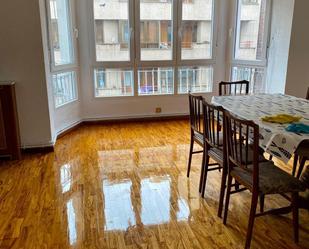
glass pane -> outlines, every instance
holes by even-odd
[[[213,0],[183,0],[182,7],[181,40],[181,57],[183,60],[206,59],[210,59],[212,56],[212,30],[213,8]]]
[[[66,73],[62,73],[56,74],[52,76],[53,88],[54,98],[55,102],[55,106],[58,107],[70,102],[71,102],[77,99],[76,82],[76,77],[75,72],[64,72]]]
[[[119,69],[97,69],[94,71],[95,83],[95,96],[98,97],[124,96],[133,96],[134,92],[133,74],[133,70]]]
[[[172,0],[140,0],[140,36],[141,56],[141,60],[147,61],[152,60],[172,60],[172,42],[173,38],[172,9]]]
[[[139,95],[152,95],[173,94],[174,92],[174,83],[173,85],[174,80],[173,69],[171,68],[149,68],[147,69],[139,69],[138,72],[138,84],[139,88],[138,89]]]
[[[50,28],[51,36],[52,54],[53,53],[55,67],[56,66],[72,64],[74,60],[73,55],[73,51],[71,27],[71,20],[68,0],[50,0],[50,15],[51,21],[50,19],[51,24]]]
[[[188,67],[184,68],[180,68],[178,74],[178,93],[187,93],[190,91],[194,93],[207,92],[212,92],[213,82],[213,68],[211,67]]]
[[[264,59],[264,49],[265,45],[264,42],[265,30],[266,6],[267,0],[239,0],[238,12],[237,29],[236,33],[235,54],[235,59],[248,60],[260,60]]]
[[[93,0],[94,2],[95,35],[96,49],[96,57],[97,61],[130,61],[130,29],[128,17],[129,9],[128,0]]]
[[[250,87],[249,92],[252,93],[264,93],[265,91],[265,70],[262,68],[242,67],[233,67],[232,70],[232,79],[233,81],[246,80],[250,82]]]

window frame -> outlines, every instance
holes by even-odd
[[[50,76],[50,80],[52,85],[52,88],[54,107],[56,110],[65,106],[69,104],[79,100],[79,90],[78,86],[79,78],[79,69],[77,47],[78,30],[76,27],[76,18],[75,14],[76,6],[74,0],[66,0],[68,5],[68,14],[70,34],[72,49],[72,63],[61,65],[56,65],[55,63],[54,52],[52,46],[52,24],[50,4],[50,0],[45,0],[45,8],[47,23],[47,37],[49,57]],[[70,73],[70,72],[74,74],[74,79],[72,83],[75,90],[75,96],[72,100],[57,106],[55,100],[53,76],[63,73]]]
[[[239,28],[238,21],[240,13],[239,9],[240,9],[239,5],[243,0],[233,0],[233,8],[232,13],[234,13],[232,25],[231,43],[230,56],[231,59],[230,62],[228,75],[231,82],[233,79],[233,67],[246,68],[254,68],[258,70],[263,69],[264,71],[263,80],[264,88],[266,88],[267,71],[268,61],[268,56],[270,43],[271,29],[272,2],[272,0],[267,0],[266,5],[265,23],[264,24],[265,33],[263,41],[263,60],[246,60],[236,59],[235,56],[236,50],[236,46],[239,41],[237,38],[237,32],[239,32]]]
[[[52,23],[51,14],[50,1],[52,0],[47,0],[45,1],[46,5],[47,18],[48,40],[48,44],[50,60],[50,69],[52,73],[58,73],[59,71],[70,70],[71,70],[78,67],[77,43],[77,39],[78,31],[76,27],[76,19],[75,15],[73,11],[71,11],[75,9],[75,4],[74,0],[64,0],[67,2],[68,6],[68,14],[70,35],[70,39],[72,47],[72,63],[65,64],[61,65],[56,65],[54,56],[54,52],[52,46],[53,42],[52,41],[53,38],[52,33]]]
[[[237,44],[240,42],[237,36],[238,32],[240,32],[240,25],[237,24],[241,22],[239,21],[240,11],[240,4],[243,0],[234,0],[233,5],[234,11],[231,11],[234,13],[233,24],[232,30],[233,30],[232,40],[231,59],[231,68],[235,66],[240,66],[261,67],[265,67],[267,66],[268,58],[268,54],[270,34],[271,28],[270,30],[271,20],[271,12],[272,0],[266,0],[266,6],[265,23],[264,25],[265,35],[263,39],[263,56],[262,60],[249,60],[239,59],[235,58]]]
[[[88,0],[87,5],[89,17],[88,25],[90,46],[89,44],[91,62],[90,71],[93,89],[93,96],[95,99],[102,98],[120,98],[163,96],[185,95],[187,93],[178,93],[178,74],[179,68],[188,67],[212,67],[212,93],[214,90],[214,78],[216,67],[216,49],[218,46],[218,34],[217,29],[219,5],[216,0],[212,0],[212,5],[211,46],[211,59],[181,60],[181,39],[182,1],[176,0],[171,0],[172,8],[172,46],[172,58],[169,60],[141,60],[140,21],[140,4],[141,0],[128,0],[128,14],[130,42],[129,50],[130,54],[128,61],[98,61],[96,53],[95,25],[94,12],[94,0]],[[133,81],[134,92],[132,96],[96,96],[96,90],[94,74],[93,72],[98,69],[117,69],[125,69],[132,68],[133,72]],[[164,94],[142,95],[139,94],[138,84],[139,70],[150,68],[172,68],[174,72],[173,77],[174,78],[173,85],[174,92],[171,94]],[[205,94],[209,94],[211,92],[202,92]],[[185,4],[192,4],[191,2]]]

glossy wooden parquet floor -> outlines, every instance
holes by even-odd
[[[37,248],[41,249],[74,248],[155,248],[243,248],[251,195],[246,192],[232,196],[228,221],[228,225],[224,226],[221,219],[216,216],[217,212],[220,176],[220,172],[210,172],[205,199],[201,198],[198,193],[199,172],[201,160],[199,155],[194,155],[192,173],[190,179],[186,177],[189,137],[189,127],[187,121],[166,121],[162,122],[134,123],[109,125],[83,126],[57,141],[55,153],[28,155],[20,162],[2,162],[0,166],[0,248]],[[300,216],[300,242],[298,246],[293,243],[291,216],[269,216],[261,217],[256,220],[252,244],[252,248],[278,249],[291,248],[309,248],[309,215],[307,211],[302,210]],[[266,207],[275,207],[287,204],[282,198],[275,196],[266,199]]]

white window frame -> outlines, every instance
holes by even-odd
[[[265,34],[263,42],[263,56],[262,60],[248,60],[236,59],[235,56],[236,50],[236,46],[239,41],[238,42],[237,34],[239,31],[239,14],[240,16],[239,9],[239,5],[241,0],[233,0],[233,7],[234,11],[232,11],[234,14],[232,30],[233,30],[232,35],[232,47],[230,57],[231,59],[229,77],[231,81],[232,79],[232,68],[235,67],[245,67],[262,68],[266,71],[267,66],[268,62],[268,57],[269,41],[270,35],[271,15],[271,8],[272,0],[267,0],[265,21],[264,25]],[[264,81],[266,78],[266,76],[264,76]]]
[[[207,67],[212,67],[213,71],[212,76],[213,85],[214,85],[214,81],[216,58],[217,39],[218,34],[217,30],[218,16],[218,4],[216,0],[213,0],[212,23],[212,30],[211,39],[212,37],[211,55],[212,55],[210,59],[184,60],[181,59],[181,39],[182,1],[178,0],[172,0],[173,9],[172,28],[173,26],[172,49],[172,60],[149,60],[145,61],[141,60],[140,27],[140,0],[128,0],[128,12],[130,35],[130,59],[127,61],[97,61],[96,52],[95,26],[94,11],[94,0],[87,0],[87,10],[89,15],[88,28],[90,45],[89,45],[91,60],[91,75],[93,90],[93,98],[128,98],[140,96],[141,97],[147,96],[147,97],[167,95],[183,95],[186,93],[178,93],[178,68],[198,66]],[[132,96],[96,96],[94,72],[97,69],[127,69],[132,67],[134,78],[134,87],[133,85],[134,93]],[[171,94],[163,94],[139,95],[138,82],[138,69],[147,69],[148,68],[173,68],[174,72],[174,80],[173,84],[174,92]]]
[[[76,18],[74,10],[76,9],[75,0],[66,0],[68,4],[68,11],[70,23],[69,24],[71,41],[72,45],[72,63],[61,65],[56,65],[55,63],[54,52],[52,46],[52,33],[51,29],[52,25],[51,21],[51,17],[50,0],[45,0],[46,11],[47,23],[48,43],[49,55],[49,62],[50,66],[51,78],[53,93],[53,97],[55,97],[54,91],[53,76],[61,73],[65,73],[74,72],[75,77],[74,78],[73,87],[75,90],[75,95],[73,99],[61,105],[56,105],[54,100],[54,105],[56,109],[64,106],[70,103],[77,101],[79,98],[78,88],[77,84],[79,80],[79,68],[78,61],[77,46],[78,30],[76,27]]]

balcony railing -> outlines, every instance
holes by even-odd
[[[143,70],[139,70],[138,73],[138,87],[139,95],[152,95],[173,94],[174,92],[174,88],[173,69],[159,69],[155,68],[153,69]]]

